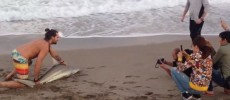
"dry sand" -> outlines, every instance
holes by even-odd
[[[157,59],[163,57],[167,60],[172,60],[171,55],[172,48],[178,47],[182,44],[186,48],[190,48],[191,42],[188,36],[156,36],[154,37],[118,38],[100,38],[78,39],[64,39],[59,42],[58,46],[55,47],[60,55],[65,61],[69,65],[75,66],[81,69],[81,72],[73,76],[52,82],[36,88],[9,89],[3,88],[0,89],[0,100],[180,100],[181,98],[180,93],[172,79],[160,68],[154,68]],[[29,37],[21,40],[22,36],[6,36],[0,38],[0,46],[5,49],[0,50],[0,80],[2,81],[4,77],[12,68],[10,56],[10,51],[18,45],[31,40],[36,37],[24,36],[25,37]],[[215,91],[215,96],[209,97],[202,94],[203,100],[230,100],[230,96],[223,93],[223,88],[218,87],[214,89]],[[47,56],[42,66],[42,73],[52,66],[50,56]],[[218,47],[218,36],[205,36],[214,46],[216,50]]]

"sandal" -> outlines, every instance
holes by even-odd
[[[228,89],[224,89],[224,93],[226,94],[230,94],[230,90]]]

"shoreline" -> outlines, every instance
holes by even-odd
[[[144,45],[153,44],[168,43],[178,41],[190,40],[190,39],[189,35],[158,35],[157,36],[153,36],[133,37],[102,37],[82,38],[60,38],[60,39],[57,45],[53,45],[52,47],[57,50],[60,51],[70,50],[87,49],[109,48],[114,47],[120,47],[133,46]],[[0,47],[1,45],[2,49],[0,49],[0,55],[9,54],[15,48],[20,45],[38,38],[43,38],[43,35],[10,35],[8,36],[0,36]],[[204,35],[204,37],[208,40],[210,40],[218,38],[218,36],[214,35]],[[214,43],[214,47],[216,45],[215,41]],[[181,45],[187,45],[185,44],[181,43],[183,44]],[[189,45],[191,44],[186,44]]]

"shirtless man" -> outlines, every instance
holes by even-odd
[[[34,74],[34,82],[36,82],[36,84],[39,84],[39,77],[41,65],[44,59],[48,53],[61,64],[65,64],[64,62],[58,55],[51,47],[51,45],[56,44],[58,43],[59,37],[58,31],[51,29],[51,30],[47,28],[46,30],[45,28],[46,33],[45,34],[45,38],[43,39],[36,40],[25,44],[18,47],[12,51],[12,56],[13,64],[15,68],[14,69],[11,73],[6,76],[5,81],[6,82],[0,82],[0,87],[14,88],[18,88],[26,86],[25,85],[15,81],[10,81],[15,74],[16,74],[17,78],[22,79],[28,79],[29,71],[29,64],[30,66],[32,62],[31,60],[35,58],[37,58],[35,63]]]

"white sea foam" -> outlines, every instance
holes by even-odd
[[[157,36],[171,35],[178,36],[188,36],[189,38],[189,34],[187,33],[154,33],[150,34],[152,33],[147,34],[143,33],[134,33],[130,35],[124,35],[110,36],[109,35],[107,36],[96,35],[86,36],[64,36],[61,38],[98,38],[96,37],[103,38],[122,38],[137,37],[142,37]],[[202,34],[205,36],[216,36],[219,34]]]
[[[104,37],[141,37],[146,36],[169,35],[189,35],[189,25],[188,19],[187,15],[184,23],[180,23],[180,17],[183,12],[184,7],[186,0],[0,0],[0,36],[11,35],[44,34],[44,28],[53,28],[62,31],[60,35],[64,38],[81,38]],[[229,8],[230,0],[209,0],[211,4],[211,9],[208,16],[206,21],[202,30],[202,35],[215,35],[219,33],[223,29],[219,26],[219,19],[220,17],[230,24],[230,12]]]
[[[24,20],[41,19],[46,19],[58,17],[75,17],[93,14],[102,13],[121,13],[135,11],[140,11],[142,10],[155,8],[172,7],[178,5],[183,5],[187,1],[185,0],[0,0],[0,21]],[[210,0],[211,5],[212,4],[221,3],[229,3],[230,1],[230,0]]]

